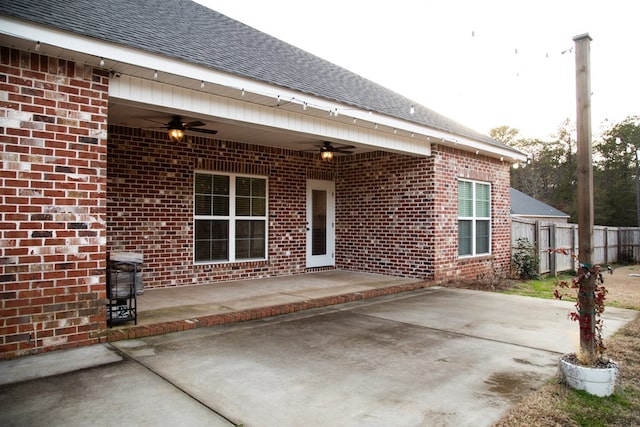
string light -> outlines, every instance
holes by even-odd
[[[99,65],[102,66],[106,65],[105,64],[105,62],[104,58],[101,57]]]
[[[470,29],[468,33],[473,41],[473,47],[470,47],[475,53],[480,51],[484,44],[489,44],[485,48],[490,49],[491,54],[495,54],[497,47],[502,50],[502,56],[507,60],[510,56],[512,62],[517,60],[519,62],[512,64],[515,69],[512,75],[516,77],[520,77],[532,71],[529,67],[536,67],[531,63],[539,58],[541,60],[549,60],[557,56],[563,55],[574,52],[573,46],[564,50],[559,49],[555,51],[544,46],[536,52],[529,48],[523,50],[522,46],[495,46],[490,39],[487,43],[487,37],[483,37],[482,33],[476,34],[475,29]],[[520,61],[527,61],[526,63]]]
[[[276,100],[276,104],[271,107],[281,107],[290,103],[296,103],[302,106],[303,111],[307,111],[310,106],[319,109],[323,109],[322,105],[317,105],[292,97],[289,99],[283,100],[282,96],[278,94],[279,95],[275,95]],[[351,109],[340,109],[336,107],[328,108],[329,115],[333,117],[339,117],[341,113],[341,110],[347,111]],[[246,89],[243,87],[236,89],[240,91],[240,96],[245,97],[246,95]],[[410,114],[415,114],[415,105],[412,104],[409,110]],[[158,79],[159,75],[158,70],[154,70],[153,78]],[[203,88],[206,84],[205,80],[200,80],[200,87]],[[267,93],[256,92],[254,93],[266,96],[274,96]],[[358,121],[356,117],[349,117],[355,125]],[[379,128],[378,124],[372,121],[373,125],[376,130]],[[373,110],[367,110],[370,116],[374,114]],[[394,134],[398,134],[398,128],[393,129]],[[415,133],[409,133],[410,137],[415,137]],[[361,111],[360,109],[354,108],[355,111]]]
[[[35,45],[35,51],[39,51],[40,49],[40,43],[38,40]]]
[[[304,111],[307,111],[310,105],[316,108],[322,109],[322,106],[314,105],[304,101],[297,100],[296,103],[301,104]],[[340,112],[337,108],[331,108],[328,115],[338,117]],[[471,37],[480,42],[482,38],[482,34],[478,37],[476,37],[475,30],[471,30]],[[571,47],[558,53],[562,55],[573,52],[574,48]],[[416,107],[412,104],[409,109],[409,115],[415,115],[416,111]],[[276,95],[276,106],[281,106],[281,95]],[[518,47],[514,47],[512,52],[516,55],[521,56],[521,53]],[[544,56],[543,58],[549,59],[550,55],[549,51],[539,52]],[[154,69],[154,73],[153,77],[155,81],[158,79],[158,71]],[[37,40],[35,47],[36,52],[40,49],[40,42]],[[245,88],[241,88],[241,96],[245,98]],[[202,79],[199,87],[204,88],[205,83]],[[101,58],[100,65],[104,67],[104,58]],[[367,110],[369,115],[373,115],[373,110]],[[374,122],[374,128],[378,130],[378,124]],[[509,46],[503,46],[508,53],[509,50]],[[292,101],[296,98],[292,98],[291,100],[284,103],[294,102]],[[357,122],[356,118],[353,118],[353,124]],[[410,133],[411,137],[415,137],[414,133]],[[394,134],[397,134],[397,129],[394,129]],[[518,71],[516,75],[521,75]],[[262,95],[269,96],[268,94],[264,94]]]
[[[299,100],[294,97],[281,104],[281,96],[276,94],[277,106],[285,105],[293,102],[301,104],[304,110],[308,110],[309,106],[312,106],[319,109],[323,109],[322,106],[311,104],[306,101]],[[340,109],[333,107],[328,110],[330,116],[338,117],[340,114]],[[112,76],[116,77],[120,77],[122,73],[115,71],[110,68],[109,71]],[[246,88],[235,88],[240,90],[240,94],[243,98],[246,94]],[[158,70],[154,70],[153,78],[156,80],[159,78],[159,74]],[[202,79],[199,86],[202,88],[207,84]],[[274,96],[267,93],[254,92],[265,96]],[[357,124],[357,118],[351,117],[353,124]],[[373,122],[374,129],[379,129],[378,123]],[[373,110],[367,110],[368,114],[373,116]],[[415,134],[411,132],[411,137],[415,137]],[[361,111],[361,110],[355,108],[352,110]],[[397,133],[397,129],[394,129],[394,133]],[[415,108],[412,104],[411,108]],[[345,109],[347,112],[349,109]]]

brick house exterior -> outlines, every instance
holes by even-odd
[[[92,27],[80,8],[46,0],[34,6],[29,2],[1,0],[3,28],[12,28],[0,33],[0,119],[2,154],[0,221],[0,359],[105,341],[106,266],[108,253],[122,251],[144,253],[144,287],[185,286],[282,275],[301,274],[319,269],[341,269],[441,281],[510,270],[509,162],[522,160],[522,154],[465,128],[398,95],[287,45],[279,47],[313,63],[320,76],[324,67],[343,75],[358,90],[352,95],[313,95],[306,82],[275,82],[249,73],[240,77],[206,71],[213,82],[205,87],[200,63],[196,67],[152,51],[152,58],[109,41],[88,40],[92,49],[81,47],[86,35],[72,32],[73,25]],[[268,187],[264,258],[226,262],[194,262],[194,176],[198,173],[263,177]],[[459,180],[483,183],[490,189],[490,247],[485,254],[459,257],[459,211],[458,186]],[[308,186],[310,181],[331,182],[335,198],[331,260],[321,265],[309,265]],[[169,117],[173,110],[216,121],[219,135],[191,135],[179,144],[169,141],[165,132],[128,119],[144,107],[144,111]],[[355,146],[354,153],[325,162],[315,153],[301,150],[297,140],[329,140]],[[236,27],[241,24],[185,0],[180,0],[182,8],[212,21]],[[32,34],[53,35],[46,46],[19,33]],[[60,34],[55,16],[64,13],[67,33]],[[270,89],[287,94],[288,103],[276,102]],[[301,98],[322,106],[307,112],[307,103],[297,104]],[[109,52],[113,58],[114,70],[101,64]],[[241,33],[256,36],[257,31],[240,25]],[[122,1],[128,13],[136,5]],[[370,99],[354,99],[369,91]],[[400,105],[404,113],[392,113]]]
[[[103,71],[64,60],[3,47],[0,51],[0,75],[2,90],[2,187],[1,222],[2,236],[0,264],[1,299],[0,314],[0,354],[24,354],[37,349],[82,345],[97,342],[105,320],[104,314],[106,250],[106,204],[107,147],[106,140],[108,75]]]
[[[136,251],[145,253],[145,287],[178,286],[306,272],[305,261],[305,182],[307,178],[327,176],[336,182],[336,268],[439,281],[456,278],[472,278],[491,270],[508,271],[510,259],[509,182],[509,164],[434,145],[431,158],[423,158],[380,152],[343,157],[330,164],[300,152],[195,137],[188,148],[172,146],[163,133],[144,136],[144,131],[113,126],[109,132],[107,203],[108,244],[111,251]],[[270,177],[270,247],[267,261],[199,265],[193,263],[192,175],[194,170],[206,169],[198,159],[233,158],[231,162],[210,162],[211,170],[230,172],[250,170]],[[457,234],[457,199],[454,185],[457,178],[468,178],[492,183],[493,199],[493,239],[492,256],[458,259]],[[154,147],[152,153],[140,154],[149,147]]]

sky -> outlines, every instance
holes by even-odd
[[[437,0],[326,0],[320,1],[282,0],[195,0],[208,7],[298,47],[382,85],[475,130],[488,134],[490,129],[503,125],[518,129],[521,137],[550,140],[567,118],[574,124],[576,119],[575,60],[574,37],[588,33],[592,39],[590,47],[592,126],[594,139],[603,130],[629,116],[640,115],[640,27],[640,1],[634,0]]]

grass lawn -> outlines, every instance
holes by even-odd
[[[512,288],[504,291],[504,293],[525,296],[549,299],[553,299],[554,297],[553,293],[555,286],[555,282],[556,278],[552,277],[547,277],[536,280],[532,280],[520,282],[514,282]],[[567,275],[558,276],[557,280],[565,280],[570,281],[573,276]]]
[[[640,314],[636,319],[628,324],[605,342],[608,348],[606,354],[620,365],[620,375],[616,391],[612,396],[604,398],[592,396],[584,392],[572,390],[554,379],[524,399],[507,413],[494,427],[531,426],[582,426],[586,427],[609,426],[640,426]],[[521,282],[515,282],[513,287],[502,292],[512,294],[543,298],[553,298],[554,278]],[[637,304],[630,305],[625,301],[618,301],[613,294],[611,300],[607,301],[609,305],[638,309]],[[608,282],[605,277],[605,287]]]

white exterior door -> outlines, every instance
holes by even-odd
[[[307,180],[307,200],[306,251],[307,255],[306,267],[312,267],[331,266],[335,265],[335,259],[334,255],[335,247],[335,186],[333,181]]]

